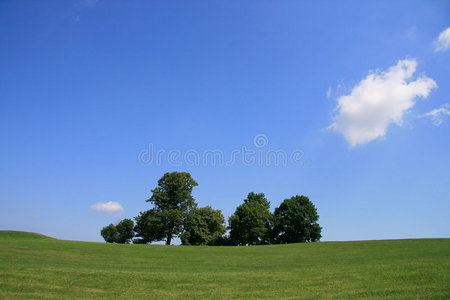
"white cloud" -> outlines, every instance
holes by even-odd
[[[411,79],[416,70],[417,62],[412,59],[399,60],[395,66],[390,67],[388,71],[378,71],[370,72],[368,76],[360,81],[352,90],[350,94],[340,96],[337,100],[338,104],[336,108],[337,113],[334,117],[334,123],[329,126],[329,128],[342,134],[352,147],[359,144],[366,144],[371,141],[385,136],[389,124],[394,123],[402,126],[403,114],[415,105],[414,99],[419,96],[426,98],[432,89],[438,87],[434,80],[423,75],[412,82]]]
[[[104,202],[99,202],[91,206],[91,208],[97,211],[99,211],[107,213],[118,213],[119,215],[122,214],[123,210],[124,210],[121,204],[117,202],[109,201],[110,202],[102,203]]]
[[[446,115],[450,115],[450,104],[446,103],[448,104],[444,104],[441,108],[434,109],[420,116],[421,118],[427,117],[431,119],[433,125],[438,126],[440,126],[443,122],[443,117]]]
[[[441,51],[445,51],[449,49],[450,47],[450,27],[441,32],[438,38],[435,43],[435,52]]]

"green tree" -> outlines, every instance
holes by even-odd
[[[124,219],[119,222],[116,226],[117,232],[117,243],[122,243],[126,244],[130,243],[130,242],[134,236],[134,224],[132,220],[130,219]]]
[[[101,235],[107,243],[113,243],[117,242],[117,236],[118,238],[117,231],[116,226],[115,226],[112,224],[109,225],[104,227],[103,227],[101,231]]]
[[[220,210],[214,210],[209,206],[201,208],[195,208],[190,211],[185,220],[184,225],[184,231],[181,236],[181,241],[183,245],[210,245],[224,234],[226,230],[224,217]]]
[[[210,244],[213,246],[232,246],[236,245],[236,244],[232,242],[229,236],[229,235],[226,235],[226,234],[219,237]]]
[[[134,235],[134,222],[130,219],[125,219],[120,221],[117,225],[109,224],[111,225],[106,226],[101,230],[101,234],[105,241],[109,243],[121,243],[125,244],[130,242]]]
[[[139,216],[135,218],[137,223],[136,230],[139,235],[148,242],[165,239],[167,245],[170,245],[172,238],[178,235],[182,232],[184,222],[190,210],[196,207],[195,201],[191,194],[194,187],[198,185],[194,180],[189,173],[183,172],[173,172],[171,173],[165,173],[162,178],[158,181],[158,187],[152,190],[152,197],[146,201],[153,204],[154,208],[146,212],[141,212]]]
[[[135,217],[136,224],[135,228],[136,236],[141,237],[133,242],[135,243],[150,243],[150,242],[163,240],[167,236],[169,228],[165,225],[168,221],[164,214],[160,211],[155,209],[151,209],[144,212],[140,212],[139,216]]]
[[[237,207],[235,212],[229,219],[230,238],[233,243],[239,245],[247,245],[263,244],[267,242],[271,217],[271,214],[269,210],[270,204],[263,193],[257,194],[251,192],[241,205]]]
[[[321,231],[322,229],[317,222],[319,218],[317,211],[313,203],[305,196],[298,196],[298,195],[289,199],[285,199],[274,212],[274,231],[275,233],[273,242],[278,243],[314,242],[320,240],[321,236]]]

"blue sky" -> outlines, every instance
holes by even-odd
[[[199,204],[221,209],[227,219],[250,191],[265,193],[273,209],[284,199],[297,194],[309,196],[318,209],[324,240],[343,240],[436,237],[450,237],[450,86],[450,4],[445,1],[171,1],[4,1],[0,4],[0,229],[25,230],[65,239],[101,241],[100,228],[123,218],[130,218],[151,207],[145,201],[161,176],[169,171],[188,171],[199,184],[193,194]],[[284,159],[268,159],[275,152]],[[245,161],[243,152],[254,158]],[[214,162],[209,155],[215,150]]]

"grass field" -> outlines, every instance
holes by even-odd
[[[265,246],[239,247],[221,247],[125,245],[58,240],[40,235],[22,232],[0,231],[0,299],[31,298],[113,298],[138,299],[183,297],[188,298],[332,298],[450,299],[450,239],[385,240],[381,241],[334,242]]]

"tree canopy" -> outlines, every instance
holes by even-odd
[[[181,236],[181,241],[183,245],[211,245],[226,232],[226,228],[224,224],[225,220],[220,210],[213,210],[210,205],[202,208],[195,208],[190,211],[185,221],[183,234]]]
[[[188,172],[171,172],[163,175],[158,181],[158,186],[151,190],[152,196],[146,201],[152,203],[153,207],[146,211],[141,212],[135,217],[136,225],[129,219],[124,219],[116,225],[111,224],[101,229],[101,234],[106,242],[117,243],[129,243],[136,236],[132,243],[148,243],[165,240],[166,244],[170,245],[173,237],[180,237],[182,245],[247,245],[313,242],[320,240],[322,229],[318,223],[319,216],[313,203],[305,196],[295,196],[284,200],[271,214],[270,203],[263,193],[250,192],[243,202],[228,219],[229,226],[225,227],[225,220],[220,210],[215,210],[210,206],[198,208],[192,193],[194,187],[198,185]],[[229,233],[225,234],[228,228]]]
[[[125,219],[120,221],[117,225],[109,224],[111,225],[106,226],[101,230],[101,234],[105,241],[109,243],[130,243],[134,235],[134,222],[130,219]]]
[[[275,231],[274,242],[279,243],[313,242],[320,240],[321,236],[321,228],[317,222],[319,218],[317,211],[313,203],[305,196],[297,196],[299,195],[287,199],[286,198],[274,212],[274,229]]]
[[[112,224],[110,224],[110,225],[103,227],[101,231],[101,234],[104,239],[107,243],[115,243],[117,240],[117,231],[116,227]]]
[[[251,192],[241,205],[237,207],[235,212],[229,219],[230,238],[233,243],[239,245],[249,245],[262,244],[267,242],[267,235],[269,230],[271,215],[269,210],[270,204],[263,193],[257,194]]]
[[[135,241],[141,243],[149,243],[155,241],[159,241],[164,239],[170,234],[171,230],[168,226],[164,226],[168,223],[168,220],[164,214],[160,211],[156,209],[151,209],[141,213],[135,218],[136,224],[135,228],[136,236],[141,237]]]
[[[130,243],[132,239],[134,236],[134,222],[130,219],[123,219],[116,225],[117,233],[117,243],[126,243],[126,244]]]
[[[158,181],[158,186],[152,190],[152,197],[146,201],[153,204],[154,208],[149,211],[140,213],[136,220],[138,224],[137,229],[138,236],[140,236],[147,242],[165,239],[167,245],[170,245],[172,238],[182,233],[184,222],[190,210],[196,207],[195,201],[191,194],[194,187],[198,185],[188,172],[173,172],[171,173],[165,173],[162,178]]]

